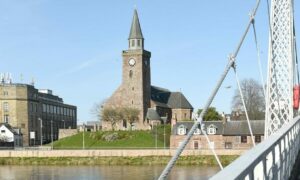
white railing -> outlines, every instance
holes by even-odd
[[[211,180],[228,179],[244,179],[248,180],[257,179],[287,179],[289,178],[294,165],[296,159],[299,154],[300,150],[300,115],[284,126],[274,134],[264,141],[245,153],[236,160],[221,171],[212,177]]]

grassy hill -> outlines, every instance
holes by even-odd
[[[149,131],[109,131],[89,132],[85,132],[84,135],[85,149],[105,149],[110,148],[114,149],[129,148],[164,148],[163,126],[159,126],[156,132],[156,129]],[[83,149],[83,134],[82,132],[73,136],[64,138],[60,140],[54,142],[53,145],[54,149]],[[166,147],[169,147],[170,133],[170,127],[169,125],[165,127],[166,133]]]

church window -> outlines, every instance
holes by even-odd
[[[131,44],[133,48],[135,45],[135,41],[133,40],[131,40]]]
[[[132,103],[133,105],[133,101],[132,99]]]
[[[187,114],[185,112],[184,114],[184,118],[186,119],[187,118]]]
[[[140,40],[137,40],[137,46],[140,47],[141,45],[140,44]]]
[[[134,87],[132,87],[133,92],[134,91]]]
[[[133,72],[131,69],[129,72],[129,77],[132,78]]]

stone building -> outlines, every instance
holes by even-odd
[[[23,135],[23,146],[40,145],[42,137],[42,143],[47,143],[51,142],[51,125],[53,132],[53,140],[58,139],[58,129],[69,128],[76,128],[77,122],[77,110],[76,106],[64,104],[63,99],[55,95],[53,95],[51,90],[38,90],[33,85],[23,84],[9,83],[2,81],[0,84],[0,113],[1,121],[17,128],[20,128]]]
[[[151,128],[152,121],[162,121],[161,117],[165,117],[169,123],[172,117],[173,117],[179,120],[184,119],[191,119],[191,115],[193,108],[184,95],[180,92],[172,92],[166,89],[153,86],[151,86],[151,73],[150,64],[151,52],[144,49],[144,40],[137,12],[135,9],[128,41],[128,50],[124,50],[122,53],[123,61],[122,70],[123,68],[122,79],[122,83],[104,105],[104,108],[110,107],[114,108],[121,107],[129,107],[138,109],[140,112],[138,121],[132,125],[135,127],[129,127],[136,129],[147,129]],[[116,128],[119,129],[127,129],[130,125],[128,122],[120,121]],[[108,130],[112,128],[109,122],[102,121],[102,127],[104,130]],[[147,113],[149,108],[152,108],[151,113]],[[147,118],[147,114],[152,116]],[[153,119],[150,117],[155,117],[158,119]]]
[[[243,120],[244,121],[204,121],[201,128],[198,127],[186,147],[186,149],[209,149],[209,146],[205,137],[203,133],[205,130],[212,144],[215,149],[249,149],[253,147],[252,141],[248,126],[247,121]],[[178,122],[172,129],[172,133],[170,139],[170,148],[177,148],[185,138],[187,134],[195,122],[190,121],[188,122]],[[251,120],[250,122],[254,137],[255,137],[255,143],[260,143],[264,136],[264,120]]]

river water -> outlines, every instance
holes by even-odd
[[[157,179],[165,166],[0,166],[0,179],[3,180],[108,180],[112,179],[115,180],[132,180],[136,179],[141,180],[150,180]],[[177,166],[172,169],[171,173],[168,179],[175,180],[202,180],[207,179],[214,174],[219,171],[219,167],[206,167],[184,166]]]

